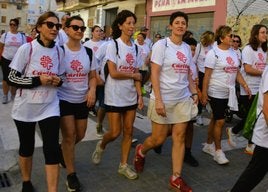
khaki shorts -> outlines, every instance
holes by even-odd
[[[197,115],[198,111],[197,105],[192,102],[194,101],[190,98],[184,101],[180,102],[172,103],[165,104],[165,108],[167,116],[168,117],[163,117],[157,114],[156,110],[155,109],[155,100],[150,99],[149,103],[148,108],[147,116],[154,122],[160,124],[174,124],[186,122],[190,121],[193,118]]]

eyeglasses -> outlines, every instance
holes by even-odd
[[[78,31],[80,29],[81,32],[83,32],[87,29],[86,28],[85,26],[71,25],[67,27],[71,27],[74,31]]]
[[[46,24],[46,25],[49,29],[53,29],[55,25],[57,31],[58,30],[62,27],[62,24],[58,23],[56,24],[52,22],[46,21],[48,22],[44,22],[41,24]]]
[[[160,38],[158,39],[162,38],[160,36],[156,36],[155,38]]]
[[[234,43],[240,43],[240,41],[238,40],[233,40]]]
[[[18,26],[14,23],[11,23],[8,25],[13,26]]]

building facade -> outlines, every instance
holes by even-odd
[[[27,9],[27,5],[26,0],[0,0],[0,34],[1,34],[9,30],[9,23],[10,19],[17,18],[18,18],[20,22],[19,31],[25,32],[24,31],[26,30],[27,26],[27,13],[28,13]]]
[[[134,1],[130,0],[121,0],[117,1],[113,0],[67,0],[61,1],[63,0],[57,0],[58,7],[58,11],[69,12],[73,15],[80,15],[85,22],[88,28],[85,33],[85,37],[91,37],[91,33],[90,28],[97,25],[103,28],[109,28],[114,20],[118,12],[124,9],[127,9],[131,11],[136,14],[137,18],[137,25],[136,23],[137,28],[145,25],[145,13],[146,7],[145,0],[138,0]]]
[[[169,25],[169,17],[173,12],[178,11],[182,11],[188,14],[189,20],[189,24],[188,28],[194,35],[194,39],[195,37],[198,41],[200,36],[203,32],[208,30],[213,31],[220,25],[226,24],[227,8],[227,0],[167,0],[147,0],[147,18],[146,22],[147,26],[150,26],[150,33],[152,37],[157,33],[159,33],[163,36],[168,36],[170,32],[168,27]]]

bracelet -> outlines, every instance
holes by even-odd
[[[193,93],[192,96],[193,97],[194,96],[198,96],[198,94],[197,93]]]

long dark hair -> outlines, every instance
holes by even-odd
[[[257,50],[259,46],[260,42],[258,38],[259,32],[262,27],[266,28],[267,31],[267,27],[265,25],[259,24],[257,24],[252,27],[250,36],[248,45],[250,45],[254,51],[258,51]],[[267,50],[267,39],[266,42],[262,43],[261,46],[262,49],[265,53]]]
[[[116,18],[113,23],[112,26],[112,35],[114,39],[116,39],[120,37],[122,32],[121,31],[119,28],[119,25],[121,25],[125,22],[128,17],[133,17],[135,21],[136,24],[137,19],[135,14],[128,10],[123,10],[117,14]]]
[[[78,15],[75,15],[71,17],[66,20],[65,24],[66,28],[67,26],[68,28],[73,20],[78,20],[83,22],[83,26],[84,24],[84,22],[82,18]]]

